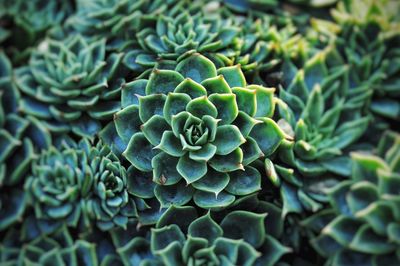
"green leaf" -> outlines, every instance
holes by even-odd
[[[217,148],[216,153],[216,154],[221,155],[226,155],[232,152],[236,149],[247,140],[242,136],[240,131],[236,126],[232,125],[223,125],[218,127],[217,126],[217,130],[215,139],[213,143]]]
[[[180,136],[184,131],[186,122],[190,118],[194,116],[187,112],[180,112],[179,114],[172,116],[171,123],[172,130],[175,136],[175,137],[180,138]]]
[[[217,148],[215,145],[208,143],[201,147],[201,149],[193,151],[189,151],[189,158],[195,161],[203,161],[207,162],[208,161],[215,155]]]
[[[127,175],[127,189],[129,193],[137,197],[143,198],[146,199],[153,198],[154,196],[154,191],[155,183],[152,182],[152,177],[150,172],[144,172],[137,170],[135,167],[131,166],[128,168]]]
[[[190,224],[188,231],[188,235],[192,237],[196,237],[203,238],[208,240],[208,244],[211,245],[215,240],[223,235],[223,231],[221,227],[211,218],[210,212],[207,213],[207,214],[197,219]]]
[[[356,219],[349,217],[342,216],[338,216],[323,229],[322,233],[331,237],[340,244],[344,246],[348,246],[352,241],[356,234],[359,229],[363,224],[362,222]]]
[[[234,151],[227,155],[216,155],[209,161],[209,165],[214,169],[219,172],[229,172],[241,169],[243,169],[243,151],[239,148],[238,148],[234,150]]]
[[[239,252],[239,247],[242,242],[238,240],[229,239],[224,237],[221,237],[216,240],[214,244],[215,246],[215,253],[219,255],[220,260],[223,259],[223,265],[230,265],[227,263],[232,262],[236,262]]]
[[[187,262],[192,261],[194,256],[197,251],[205,249],[208,245],[208,241],[207,240],[203,238],[193,237],[189,235],[188,234],[187,240],[184,245],[182,249],[182,253],[183,261]]]
[[[261,150],[258,145],[256,141],[250,137],[248,137],[247,139],[246,137],[246,142],[242,145],[241,146],[244,156],[243,160],[243,164],[244,166],[248,165],[258,159],[264,156],[263,152]]]
[[[205,176],[204,176],[199,180],[193,183],[192,182],[192,186],[198,190],[204,191],[206,192],[213,193],[217,196],[222,191],[223,191],[228,184],[230,179],[229,175],[225,173],[218,172],[210,168],[207,172]]]
[[[216,118],[218,114],[217,108],[215,107],[213,103],[209,101],[209,99],[205,96],[191,100],[186,107],[186,111],[190,113],[196,117],[201,118],[205,115],[208,115],[214,118]]]
[[[229,94],[213,94],[209,96],[209,99],[217,109],[218,116],[216,117],[221,120],[221,124],[231,124],[236,118],[238,114],[238,107],[236,101],[236,95],[231,93]]]
[[[246,113],[242,111],[239,111],[238,115],[233,123],[235,125],[239,128],[242,134],[246,139],[252,129],[256,124],[262,123],[262,121],[257,120],[253,118]]]
[[[236,197],[232,195],[224,192],[219,193],[217,196],[213,193],[210,193],[202,191],[196,191],[193,198],[196,205],[200,207],[205,209],[216,210],[226,207],[230,205],[234,202],[235,198]]]
[[[275,108],[275,103],[273,95],[274,97],[275,88],[267,88],[257,85],[249,85],[246,89],[254,90],[256,93],[257,110],[255,116],[256,117],[270,117],[274,114]]]
[[[133,165],[140,170],[145,171],[151,171],[152,169],[151,163],[152,159],[157,153],[153,148],[153,147],[150,143],[146,138],[143,133],[136,133],[131,139],[126,149],[123,153],[123,156]]]
[[[357,213],[356,212],[356,217],[365,219],[375,232],[381,235],[386,235],[388,226],[392,221],[395,221],[395,218],[392,213],[392,209],[389,203],[382,201],[378,201],[372,203],[367,207]]]
[[[180,156],[177,166],[177,170],[180,175],[186,180],[187,184],[190,184],[198,180],[204,176],[207,172],[207,165],[206,161],[195,161],[189,158],[187,154],[181,157]]]
[[[228,186],[224,189],[228,192],[234,195],[248,195],[257,191],[261,190],[261,176],[259,172],[254,168],[249,166],[245,166],[244,170],[239,170],[229,173],[230,180]]]
[[[192,198],[193,193],[194,195],[194,190],[191,186],[187,186],[182,182],[176,184],[167,186],[168,185],[156,185],[154,192],[155,195],[161,205],[161,208],[166,208],[172,205],[182,206],[189,202]]]
[[[272,266],[276,264],[282,256],[292,251],[288,248],[283,246],[280,242],[268,235],[266,235],[264,242],[260,248],[258,250],[262,253],[261,257],[257,260],[256,265],[259,265]]]
[[[170,156],[166,152],[161,152],[152,158],[151,164],[153,169],[153,182],[161,185],[165,185],[169,186],[178,183],[182,178],[182,177],[177,170],[178,158]]]
[[[139,118],[139,110],[138,106],[134,105],[132,105],[118,112],[114,115],[114,121],[116,130],[118,134],[125,143],[128,143],[131,138],[135,133],[140,132],[140,127],[142,124],[141,120]]]
[[[154,94],[156,95],[143,96],[139,97],[139,115],[142,122],[144,123],[148,120],[155,115],[158,115],[163,116],[163,110],[166,99],[166,96],[162,94]]]
[[[210,78],[203,81],[202,81],[201,85],[203,85],[209,95],[216,93],[220,94],[231,93],[232,93],[232,91],[228,84],[222,75],[218,75],[217,77]]]
[[[138,79],[131,82],[122,85],[121,96],[121,100],[122,108],[129,107],[127,106],[134,105],[138,105],[139,103],[137,95],[145,96],[145,89],[148,81],[144,79]]]
[[[192,206],[177,206],[171,205],[163,214],[159,219],[156,225],[157,229],[168,225],[177,225],[183,233],[187,233],[189,225],[198,217],[196,209]]]
[[[264,220],[267,214],[258,214],[250,212],[244,211],[233,211],[224,217],[224,218],[220,224],[222,228],[224,233],[224,237],[235,239],[242,239],[244,240],[256,248],[260,247],[263,244],[265,235]]]
[[[162,133],[160,144],[153,148],[158,149],[159,149],[170,155],[175,157],[179,157],[185,154],[185,151],[183,151],[180,139],[176,137],[175,136],[173,132],[169,130],[167,130]]]
[[[217,76],[217,72],[215,66],[209,59],[197,53],[186,58],[179,63],[176,68],[176,71],[182,74],[186,78],[190,78],[196,82],[201,83],[203,80]]]
[[[232,89],[233,93],[236,94],[236,99],[239,110],[244,112],[250,116],[250,117],[254,117],[256,113],[257,109],[257,104],[256,91],[251,89],[238,87],[236,87]]]
[[[161,257],[162,265],[169,266],[182,265],[184,264],[182,260],[181,254],[182,246],[181,242],[174,241],[176,242],[173,242],[168,246],[162,250],[154,253]]]
[[[366,181],[361,181],[351,186],[350,191],[347,193],[346,198],[349,207],[352,213],[356,213],[366,208],[372,203],[378,200],[379,198],[378,192],[376,186]]]
[[[259,118],[263,123],[256,124],[251,131],[250,135],[258,144],[261,150],[267,158],[269,156],[277,149],[284,138],[284,133],[279,127],[272,119],[266,118]]]
[[[184,81],[179,84],[174,91],[176,93],[182,93],[187,95],[192,99],[208,95],[206,90],[203,86],[189,78],[185,78]]]
[[[162,250],[168,247],[171,243],[175,242],[182,243],[182,245],[185,241],[185,237],[184,235],[178,226],[179,225],[172,224],[161,228],[152,228],[151,231],[151,248],[152,252],[157,254],[157,252]]]
[[[162,94],[166,95],[170,92],[174,92],[175,89],[184,79],[181,74],[175,71],[169,70],[163,70],[155,69],[151,74],[145,90],[146,94],[147,95],[158,94]]]
[[[377,255],[382,255],[390,253],[396,249],[396,245],[388,242],[386,236],[380,236],[376,234],[368,224],[364,224],[364,225],[360,227],[357,233],[353,239],[350,244],[350,248],[356,251]]]
[[[246,80],[244,75],[239,64],[234,66],[219,68],[217,72],[218,74],[219,75],[223,75],[224,78],[227,82],[231,88],[236,87],[245,87],[246,85]]]
[[[154,115],[141,126],[141,130],[142,132],[150,143],[154,146],[156,146],[160,144],[163,132],[167,131],[170,127],[163,117],[159,115]]]
[[[171,123],[172,116],[177,114],[185,110],[188,103],[189,103],[191,99],[188,94],[180,93],[169,93],[167,96],[163,111],[164,115],[165,118],[168,123]]]

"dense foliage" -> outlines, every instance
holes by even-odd
[[[203,266],[231,265],[284,266],[341,265],[345,266],[400,265],[400,2],[396,0],[127,0],[60,0],[46,1],[0,0],[0,265]]]

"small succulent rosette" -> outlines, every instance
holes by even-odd
[[[40,41],[45,38],[47,32],[53,28],[61,25],[68,15],[70,15],[73,11],[72,1],[59,1],[33,0],[31,1],[18,0],[14,1],[0,1],[0,18],[1,22],[0,29],[0,43],[6,52],[12,59],[13,63],[20,65],[28,60],[31,53]]]
[[[122,245],[118,250],[123,262],[128,265],[133,261],[139,262],[139,257],[142,265],[225,265],[275,265],[283,255],[289,253],[290,249],[281,245],[277,240],[282,231],[283,222],[280,218],[278,208],[270,203],[259,201],[250,207],[251,211],[246,211],[236,206],[234,210],[227,210],[222,213],[207,212],[203,215],[199,215],[195,207],[189,206],[170,206],[166,212],[160,218],[155,228],[151,229],[150,239],[136,236]],[[270,214],[272,219],[267,219]],[[267,228],[271,232],[266,232]]]
[[[126,66],[135,71],[143,72],[152,68],[156,65],[158,60],[176,60],[184,54],[198,52],[209,57],[218,67],[232,64],[232,59],[238,54],[240,42],[237,38],[241,29],[229,19],[224,19],[211,11],[203,10],[178,9],[171,14],[155,16],[143,19],[143,26],[136,36],[138,41],[125,49],[128,51],[124,60]]]
[[[52,147],[48,150],[42,153],[32,166],[32,174],[25,183],[25,190],[30,198],[39,227],[43,232],[52,231],[65,224],[70,227],[77,228],[82,231],[91,228],[94,222],[100,230],[108,230],[114,227],[121,227],[125,228],[129,220],[137,217],[137,212],[135,199],[128,191],[125,168],[120,162],[117,156],[112,153],[108,147],[101,142],[93,146],[86,138],[77,143],[63,143],[61,148]]]
[[[53,233],[48,235],[36,233],[32,225],[27,225],[29,231],[28,235],[35,236],[29,238],[21,239],[27,237],[22,230],[18,230],[14,228],[9,229],[5,234],[0,245],[0,263],[3,265],[67,265],[71,266],[86,265],[94,266],[99,265],[99,260],[96,251],[96,243],[91,243],[84,240],[75,240],[72,235],[65,226],[60,228]]]
[[[193,198],[197,206],[208,209],[225,207],[233,203],[236,197],[250,194],[260,190],[261,176],[258,170],[250,165],[257,159],[270,156],[278,147],[285,136],[272,117],[275,105],[274,89],[255,85],[247,85],[239,65],[217,69],[210,60],[199,54],[194,54],[180,61],[173,70],[155,69],[148,80],[139,79],[127,84],[122,93],[122,110],[115,114],[115,129],[120,139],[115,141],[115,133],[107,129],[101,134],[107,143],[125,143],[123,155],[134,167],[143,172],[152,172],[152,179],[155,184],[154,192],[163,207],[167,207],[171,204],[184,205]]]
[[[0,230],[4,230],[16,221],[21,221],[27,204],[27,198],[23,191],[22,187],[25,180],[25,176],[29,174],[30,164],[40,150],[48,147],[51,143],[51,138],[49,133],[40,122],[40,121],[30,116],[24,116],[18,112],[18,104],[21,99],[12,78],[13,70],[10,62],[3,52],[0,52]]]
[[[331,207],[316,214],[307,219],[303,223],[305,227],[311,230],[316,236],[311,242],[317,252],[328,259],[328,265],[399,265],[400,259],[400,134],[388,130],[383,136],[374,154],[359,152],[352,154],[353,168],[351,179],[341,182],[330,191],[329,196]]]
[[[293,139],[284,139],[277,153],[278,160],[265,160],[265,167],[271,182],[280,188],[285,213],[302,213],[306,211],[314,212],[322,208],[327,201],[326,193],[328,189],[350,174],[350,161],[347,155],[353,144],[358,141],[365,132],[370,122],[370,118],[364,114],[362,109],[371,94],[366,93],[356,99],[352,98],[353,92],[349,87],[348,67],[344,66],[331,68],[326,65],[326,51],[322,51],[308,60],[303,69],[299,70],[286,89],[282,88],[279,96],[278,107],[281,119],[277,122],[281,127]],[[364,87],[360,87],[361,91],[365,92]]]
[[[25,97],[21,101],[21,111],[47,122],[47,127],[55,134],[59,133],[72,132],[80,136],[91,138],[101,129],[103,123],[111,120],[114,113],[120,109],[120,96],[121,86],[124,82],[125,73],[120,63],[123,55],[114,53],[110,54],[106,52],[105,39],[90,42],[80,35],[75,35],[64,40],[58,41],[47,39],[41,43],[37,51],[31,55],[29,65],[20,68],[15,72],[17,84]]]

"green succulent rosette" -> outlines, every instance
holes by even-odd
[[[347,65],[335,68],[328,68],[325,61],[326,51],[317,54],[306,63],[303,69],[298,71],[288,87],[280,90],[279,112],[281,117],[278,123],[288,136],[282,143],[277,153],[279,160],[275,160],[273,165],[268,158],[265,162],[266,172],[273,184],[281,188],[281,192],[285,214],[292,212],[301,213],[306,210],[315,212],[322,207],[324,202],[327,202],[326,191],[342,179],[350,174],[350,165],[347,155],[353,144],[363,135],[369,124],[370,118],[364,115],[362,108],[369,97],[368,88],[363,86],[353,90],[349,89],[349,69]],[[357,93],[358,97],[351,97]]]
[[[18,0],[14,1],[0,1],[0,43],[5,50],[11,57],[14,63],[21,63],[28,59],[30,54],[39,41],[45,37],[47,32],[53,27],[59,26],[73,10],[73,6],[72,1],[57,1],[35,0],[29,1]]]
[[[77,32],[89,38],[107,38],[107,49],[122,51],[135,42],[135,34],[143,28],[147,26],[147,20],[151,20],[159,15],[164,14],[176,15],[180,9],[184,9],[188,10],[193,9],[198,9],[200,4],[184,0],[185,1],[169,0],[165,1],[161,0],[154,1],[146,0],[126,0],[120,1],[88,0],[79,0],[77,3],[77,12],[66,21],[64,28],[67,32]]]
[[[233,24],[232,20],[227,19],[223,19],[217,14],[212,15],[213,11],[201,10],[196,12],[189,10],[178,9],[170,14],[143,18],[143,26],[136,35],[137,43],[132,45],[123,61],[130,69],[140,72],[155,66],[158,60],[176,60],[186,53],[191,53],[198,52],[206,56],[219,66],[224,66],[230,64],[238,49],[238,44],[237,37],[239,33],[239,27]]]
[[[42,153],[32,166],[32,174],[25,183],[25,190],[31,200],[35,215],[40,229],[45,232],[54,230],[64,224],[70,227],[81,229],[90,229],[92,221],[96,223],[97,227],[104,231],[118,226],[125,228],[129,220],[138,216],[134,198],[128,192],[125,168],[121,164],[117,156],[112,153],[108,147],[101,142],[93,146],[86,138],[77,143],[63,143],[61,148],[52,147],[48,150]]]
[[[155,229],[152,228],[150,246],[152,252],[161,265],[199,265],[203,264],[210,265],[274,265],[280,258],[284,254],[288,252],[288,249],[284,247],[275,239],[266,233],[265,226],[266,213],[261,214],[245,211],[238,210],[230,212],[218,223],[212,218],[210,213],[197,217],[196,210],[192,207],[176,207],[172,206],[167,211],[160,219]],[[192,221],[185,219],[178,220],[177,217],[193,217]],[[151,265],[152,262],[146,265]]]
[[[318,213],[304,221],[304,226],[312,230],[314,237],[311,242],[318,253],[327,258],[329,265],[396,265],[400,263],[400,218],[399,214],[400,198],[400,135],[389,130],[383,136],[374,154],[363,152],[352,153],[353,166],[351,179],[340,183],[329,192],[329,196],[331,207]]]
[[[19,68],[16,72],[18,86],[25,96],[21,102],[21,110],[25,113],[47,122],[48,128],[56,133],[71,131],[81,136],[91,137],[100,130],[102,122],[111,120],[114,113],[120,109],[120,96],[121,86],[124,82],[124,70],[121,66],[122,54],[106,53],[104,39],[89,43],[79,34],[63,41],[47,40],[43,41],[38,50],[33,53],[28,66]]]
[[[40,150],[46,148],[50,145],[51,141],[49,133],[38,120],[32,117],[25,117],[18,113],[18,103],[20,100],[20,96],[12,80],[12,66],[10,62],[3,52],[0,52],[0,230],[4,230],[16,221],[21,221],[27,202],[27,198],[23,192],[21,185],[25,177],[29,172],[30,164]]]
[[[182,205],[193,199],[198,206],[209,209],[228,206],[234,201],[236,196],[248,195],[260,189],[261,177],[260,172],[249,164],[262,157],[268,157],[276,150],[284,137],[284,133],[271,118],[274,112],[274,89],[255,85],[247,85],[242,72],[239,66],[221,68],[217,70],[210,60],[199,54],[194,54],[182,60],[176,65],[175,70],[155,69],[152,73],[149,80],[139,79],[127,84],[123,90],[122,99],[123,109],[114,115],[115,128],[121,141],[126,146],[123,156],[136,168],[144,172],[152,172],[152,179],[156,185],[153,191],[164,208],[171,204]],[[113,139],[110,133],[102,134],[107,144]]]
[[[329,65],[337,65],[348,64],[350,67],[350,76],[351,86],[356,87],[366,82],[370,88],[372,95],[371,101],[366,103],[366,105],[374,115],[374,121],[373,126],[381,130],[379,134],[389,127],[389,121],[399,121],[400,117],[400,89],[399,82],[400,61],[398,43],[400,39],[400,24],[395,18],[394,10],[398,10],[400,7],[399,3],[394,1],[381,1],[366,0],[362,1],[347,1],[338,4],[337,8],[332,10],[332,15],[336,23],[316,20],[313,24],[319,33],[318,38],[333,46],[332,52],[330,56]]]
[[[68,265],[72,266],[85,265],[100,265],[96,253],[96,243],[90,243],[84,240],[74,240],[71,234],[66,227],[62,227],[58,230],[50,235],[38,235],[32,239],[22,239],[22,231],[12,228],[7,231],[0,245],[0,263],[3,265],[55,265]]]

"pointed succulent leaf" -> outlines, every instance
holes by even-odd
[[[177,114],[185,110],[186,105],[190,102],[191,98],[187,94],[179,92],[180,93],[169,93],[167,96],[163,111],[164,116],[167,122],[171,123],[172,116]]]
[[[147,139],[143,133],[135,133],[132,137],[126,149],[123,153],[124,157],[133,165],[140,170],[145,171],[151,171],[152,167],[151,163],[152,159],[157,153],[153,148],[151,144]]]
[[[232,125],[223,125],[218,127],[217,126],[217,130],[215,139],[213,143],[217,148],[216,154],[221,155],[226,155],[232,152],[236,149],[247,140],[242,136],[240,131],[236,126]]]
[[[224,237],[235,239],[243,239],[249,243],[253,246],[257,248],[263,244],[265,235],[264,220],[267,214],[258,214],[245,211],[233,211],[226,216],[221,223],[221,226],[224,232]]]
[[[205,115],[208,115],[214,118],[217,118],[218,112],[217,108],[214,105],[205,95],[204,97],[200,97],[192,100],[188,103],[186,107],[186,111],[197,117],[201,118]]]
[[[219,94],[232,93],[232,91],[229,85],[221,74],[216,77],[214,77],[203,80],[201,84],[206,90],[209,96],[210,95],[215,93]]]
[[[238,107],[236,101],[236,95],[234,94],[221,94],[217,93],[219,94],[213,94],[209,96],[209,100],[212,102],[217,109],[218,114],[217,118],[221,120],[221,124],[231,124],[236,118],[238,114]]]
[[[229,173],[229,183],[225,190],[230,193],[234,195],[248,195],[257,191],[261,189],[261,176],[259,172],[254,168],[249,166],[245,166],[243,170],[239,170]]]
[[[186,234],[189,226],[198,216],[197,212],[195,208],[191,206],[177,206],[171,205],[162,215],[158,221],[156,225],[156,228],[160,228],[164,227],[168,225],[174,225],[174,224],[178,226],[182,232]]]
[[[188,230],[188,234],[192,237],[196,237],[203,238],[208,240],[209,245],[211,245],[215,240],[223,235],[223,231],[221,227],[211,218],[210,212],[207,213],[207,214],[197,219],[191,223]]]
[[[217,72],[215,66],[210,60],[203,56],[199,54],[194,54],[184,59],[177,64],[176,71],[179,72],[185,78],[190,78],[196,82],[200,84],[203,80],[217,76]]]
[[[162,133],[162,136],[159,144],[155,148],[161,150],[170,155],[175,157],[179,157],[185,154],[185,152],[182,148],[181,142],[179,138],[176,137],[172,131],[168,130],[167,130]]]
[[[239,110],[244,112],[250,116],[250,117],[254,117],[256,113],[257,109],[257,101],[256,92],[254,89],[250,89],[241,87],[233,87],[232,92],[236,95],[236,99]]]
[[[192,99],[208,95],[206,90],[203,86],[189,78],[185,78],[183,82],[182,82],[175,88],[174,92],[176,93],[180,93],[188,95]]]
[[[170,225],[169,225],[162,228],[156,228],[152,229],[151,234],[152,234],[151,239],[151,248],[152,252],[156,253],[166,248],[172,243],[176,241],[177,242],[183,244],[185,240],[185,236],[184,235],[178,226],[174,224]]]
[[[219,68],[217,72],[219,74],[217,75],[222,75],[227,82],[231,88],[236,87],[245,87],[246,85],[246,80],[244,75],[239,64],[234,66]]]
[[[226,155],[215,155],[209,162],[209,166],[210,166],[215,170],[221,172],[229,172],[241,169],[243,169],[243,152],[239,147],[232,152]]]
[[[141,120],[139,118],[139,110],[138,106],[134,105],[132,105],[118,112],[114,115],[114,119],[115,127],[117,131],[118,134],[125,143],[128,143],[131,138],[135,133],[140,132],[140,127],[142,124]]]
[[[162,94],[166,95],[171,92],[174,92],[175,89],[184,79],[181,74],[175,71],[169,70],[163,70],[155,69],[150,76],[150,78],[147,84],[145,89],[146,95],[158,94]]]
[[[148,81],[144,79],[138,79],[131,82],[122,85],[121,96],[121,100],[122,108],[129,107],[127,106],[134,105],[138,105],[139,103],[137,95],[144,96],[145,94],[145,89]]]
[[[163,185],[156,185],[155,190],[154,188],[154,193],[156,197],[159,201],[162,208],[166,208],[172,205],[173,204],[179,206],[185,205],[187,203],[191,200],[194,191],[192,187],[191,186],[187,186],[182,182],[179,183],[174,185],[169,186]]]
[[[205,176],[204,176],[200,179],[192,184],[192,186],[198,190],[204,191],[206,192],[213,193],[217,196],[222,191],[223,191],[230,181],[230,177],[227,173],[223,173],[216,171],[211,168],[207,170],[207,172]]]
[[[166,121],[162,116],[158,115],[154,115],[148,120],[140,127],[142,132],[150,143],[154,146],[158,146],[160,143],[162,138],[163,132],[167,131],[170,127]]]
[[[177,166],[177,170],[180,175],[186,180],[187,184],[190,184],[198,180],[204,176],[207,172],[207,165],[206,161],[198,161],[192,160],[187,154],[181,157],[180,156]]]
[[[152,95],[139,97],[139,115],[142,122],[144,123],[149,120],[149,119],[155,115],[158,115],[163,116],[163,110],[166,99],[166,96],[163,94],[154,94]]]
[[[234,202],[235,198],[236,197],[228,193],[222,192],[217,195],[217,196],[213,193],[206,192],[202,191],[196,191],[193,198],[196,205],[200,207],[205,209],[216,210],[226,207],[230,205]]]
[[[171,156],[164,152],[160,152],[159,154],[155,155],[152,159],[151,163],[153,170],[153,182],[161,185],[165,185],[169,186],[178,183],[182,178],[182,177],[177,170],[178,158]]]
[[[262,121],[262,123],[256,124],[251,131],[250,135],[258,144],[261,150],[265,156],[270,156],[279,146],[284,137],[284,133],[279,127],[272,119],[266,118],[259,118],[258,120]]]

